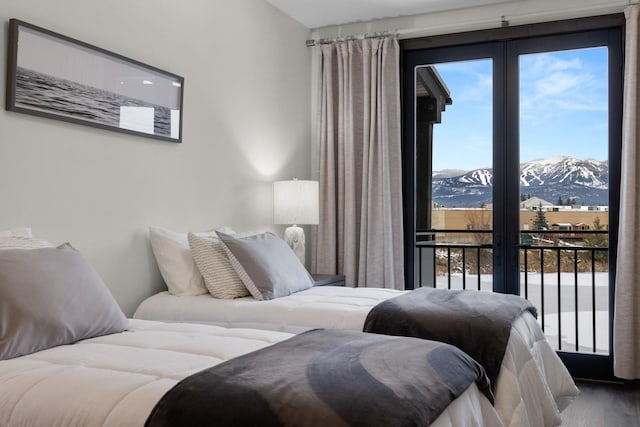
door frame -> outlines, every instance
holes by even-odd
[[[430,63],[446,62],[451,52],[467,52],[465,59],[484,58],[500,58],[501,67],[494,60],[494,106],[493,129],[494,151],[493,155],[494,187],[505,189],[500,192],[494,191],[493,231],[494,261],[494,291],[519,295],[519,251],[520,241],[519,218],[519,142],[518,55],[524,53],[556,49],[563,41],[575,48],[581,44],[592,45],[592,39],[606,38],[609,52],[609,217],[618,220],[619,200],[623,67],[623,54],[624,14],[597,17],[472,32],[401,41],[402,111],[402,134],[405,264],[406,289],[413,289],[416,276],[416,223],[415,219],[416,195],[415,98],[414,67],[428,63],[421,59],[428,48]],[[610,352],[609,356],[563,352],[558,352],[574,377],[608,380],[613,379],[613,324],[615,285],[615,265],[618,232],[617,227],[609,228],[609,252],[610,260],[609,278]],[[548,43],[552,37],[555,41],[550,49]],[[502,227],[495,227],[495,224],[508,224]]]

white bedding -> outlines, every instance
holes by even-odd
[[[190,296],[174,296],[164,291],[143,301],[133,316],[139,319],[203,323],[228,327],[253,328],[297,333],[314,328],[336,328],[362,330],[368,312],[378,303],[404,292],[389,289],[318,286],[288,296],[267,301],[259,301],[249,297],[228,300],[214,299],[210,295]],[[567,370],[547,341],[535,318],[528,312],[515,322],[496,386],[496,409],[506,427],[544,427],[561,424],[560,411],[568,405],[577,394],[577,389]]]
[[[73,345],[61,346],[18,358],[0,361],[0,426],[6,427],[133,426],[143,426],[151,410],[162,395],[181,379],[198,371],[232,358],[288,338],[290,334],[273,331],[223,328],[205,325],[154,322],[131,320],[129,330],[125,332],[82,341]],[[483,426],[493,427],[501,425],[495,410],[474,384],[452,404],[432,425],[436,427]]]

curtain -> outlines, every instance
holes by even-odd
[[[638,193],[640,186],[640,151],[638,147],[640,131],[640,123],[638,119],[640,94],[638,84],[638,74],[640,70],[638,62],[639,46],[638,20],[640,13],[640,6],[632,5],[625,9],[626,23],[623,110],[622,153],[620,203],[619,236],[617,258],[614,327],[614,374],[618,377],[628,379],[640,379],[640,227],[640,197]]]
[[[322,58],[319,145],[320,219],[315,240],[315,265],[317,273],[344,274],[346,286],[369,287],[404,288],[403,224],[402,219],[402,171],[401,166],[399,48],[398,40],[390,38],[354,40],[320,46]]]

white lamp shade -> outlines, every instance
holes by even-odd
[[[289,180],[287,181],[277,181],[273,183],[274,211],[274,224],[319,224],[319,185],[317,181],[303,180]]]

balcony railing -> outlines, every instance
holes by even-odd
[[[531,301],[538,309],[538,321],[549,340],[556,350],[596,353],[609,353],[608,308],[609,304],[607,231],[581,230],[579,237],[565,240],[567,231],[541,231],[521,230],[520,254],[520,294]],[[424,286],[451,289],[463,289],[492,290],[493,262],[492,244],[487,242],[491,237],[492,230],[433,230],[426,233],[418,233],[416,247],[416,287]]]

